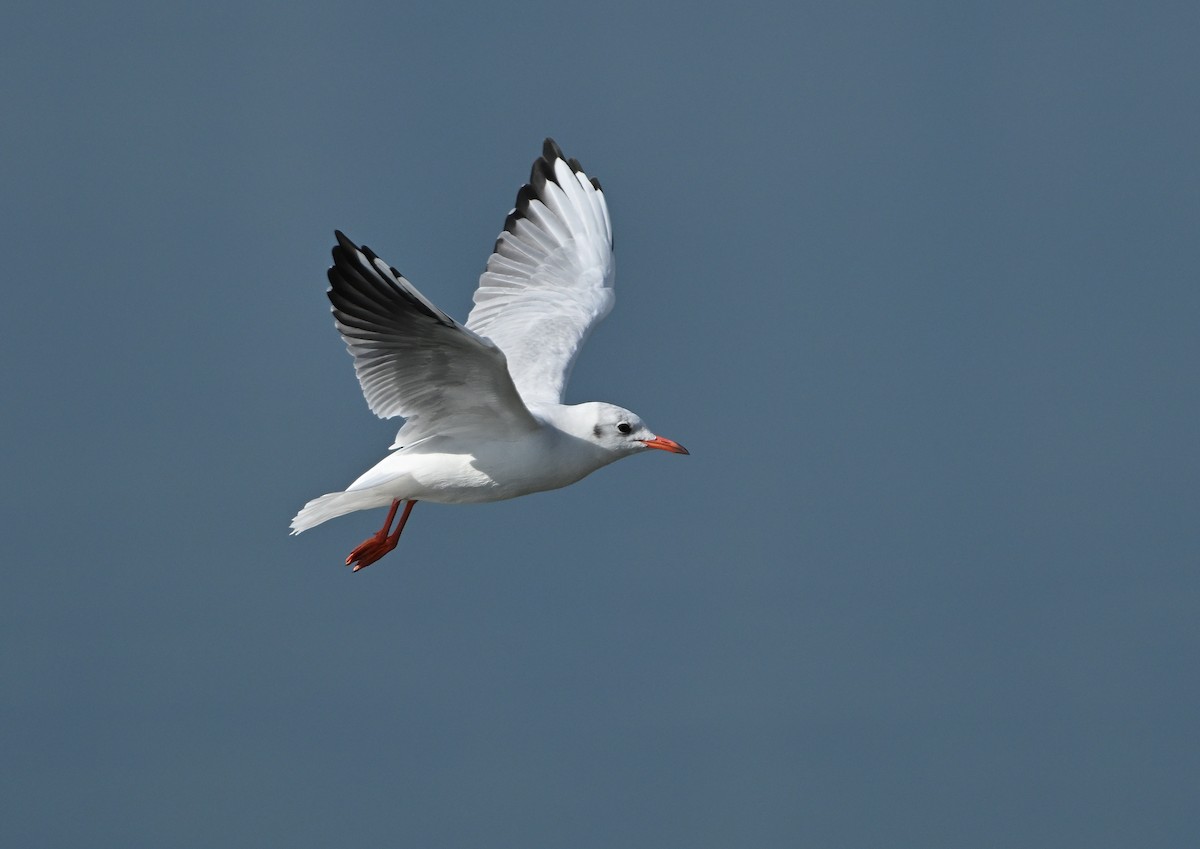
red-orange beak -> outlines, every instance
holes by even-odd
[[[642,440],[643,444],[650,448],[659,449],[685,455],[689,454],[688,450],[681,445],[674,441],[657,435],[654,439]]]

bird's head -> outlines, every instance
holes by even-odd
[[[607,403],[593,402],[576,406],[575,424],[578,431],[575,435],[601,448],[620,456],[657,448],[679,454],[689,454],[687,450],[676,442],[652,433],[636,414],[626,409]]]

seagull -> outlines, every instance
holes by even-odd
[[[336,327],[346,342],[368,407],[380,418],[405,418],[388,455],[344,489],[309,501],[290,522],[293,535],[350,512],[389,506],[384,526],[352,551],[345,561],[356,573],[393,550],[417,500],[450,504],[491,502],[564,487],[619,459],[654,449],[689,454],[679,443],[653,433],[635,412],[607,403],[563,404],[564,389],[581,344],[613,305],[614,260],[611,222],[600,183],[586,174],[576,159],[566,159],[554,139],[546,139],[486,264],[465,326],[447,315],[365,245],[359,246],[337,230],[328,292]],[[392,524],[402,503],[404,508],[393,531]]]

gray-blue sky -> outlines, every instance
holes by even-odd
[[[473,4],[452,9],[369,3],[171,6],[38,4],[12,14],[2,37],[1,186],[8,323],[0,335],[5,539],[0,843],[16,846],[330,846],[1178,846],[1195,837],[1200,589],[1197,226],[1200,222],[1195,4]],[[617,229],[618,302],[577,363],[570,398],[620,402],[694,453],[624,461],[567,490],[496,505],[418,508],[397,553],[353,578],[338,562],[382,517],[360,513],[290,540],[286,521],[307,498],[345,484],[381,454],[396,426],[370,417],[326,308],[323,274],[335,226],[374,247],[443,308],[462,317],[492,241],[545,134],[604,181]]]

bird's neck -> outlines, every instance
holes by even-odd
[[[555,449],[565,463],[587,468],[586,474],[618,459],[619,455],[598,444],[592,432],[595,415],[585,404],[575,405],[550,405],[530,410],[553,432]]]

